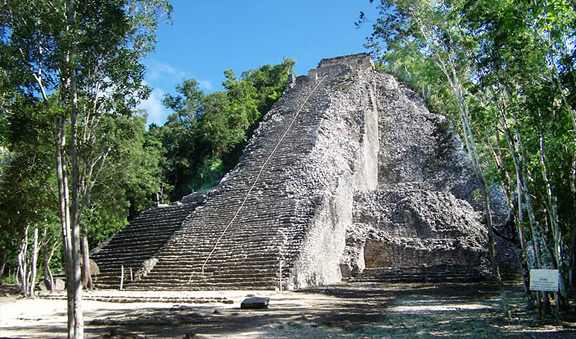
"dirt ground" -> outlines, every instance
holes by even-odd
[[[199,304],[193,303],[142,302],[124,303],[84,300],[85,338],[216,338],[220,337],[241,338],[332,338],[340,337],[364,338],[576,338],[576,317],[573,309],[558,326],[551,317],[540,320],[535,312],[526,309],[521,285],[508,285],[507,290],[513,313],[512,320],[503,318],[497,288],[490,284],[383,284],[351,283],[291,292],[257,291],[225,291],[162,293],[136,293],[141,296],[225,297],[233,303],[216,302]],[[64,338],[66,334],[66,302],[62,300],[20,298],[4,286],[0,299],[0,338]],[[240,308],[241,300],[252,295],[270,297],[269,308],[264,310],[246,310]],[[134,293],[115,291],[97,291],[85,293],[88,299],[104,296],[134,296]]]

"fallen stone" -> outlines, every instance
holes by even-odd
[[[270,298],[266,297],[253,297],[249,298],[246,298],[241,304],[241,309],[264,309],[268,308]]]

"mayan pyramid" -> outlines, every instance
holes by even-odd
[[[485,274],[487,265],[487,236],[480,202],[473,197],[478,185],[469,167],[460,142],[443,116],[429,112],[422,99],[390,76],[375,70],[371,56],[366,53],[321,60],[319,67],[290,81],[282,97],[266,115],[246,147],[238,165],[212,190],[192,194],[175,203],[147,211],[93,252],[93,258],[101,268],[95,284],[101,288],[118,288],[121,280],[124,288],[138,290],[290,289],[340,282],[344,279],[373,280],[479,279]]]

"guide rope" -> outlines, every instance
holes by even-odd
[[[294,115],[289,125],[284,133],[277,143],[274,148],[261,167],[253,183],[247,192],[242,202],[236,211],[233,217],[224,229],[222,233],[216,242],[211,251],[206,258],[201,268],[201,274],[204,275],[205,271],[205,267],[207,263],[217,248],[220,242],[226,233],[229,228],[238,216],[241,210],[244,206],[247,200],[253,189],[254,189],[264,170],[264,169],[273,156],[277,150],[279,146],[283,141],[290,131],[296,120],[300,112],[303,110],[304,106],[308,101],[312,95],[327,76],[326,74],[323,78],[321,78],[306,98]],[[192,278],[192,274],[189,279],[188,284],[190,284]]]

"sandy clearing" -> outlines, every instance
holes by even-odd
[[[175,293],[108,291],[90,292],[86,296],[143,297],[149,296],[225,297],[234,303],[228,304],[217,302],[199,304],[185,303],[128,303],[84,301],[86,338],[111,338],[107,334],[113,333],[115,338],[181,338],[193,334],[199,338],[370,338],[438,338],[569,338],[576,337],[576,312],[569,313],[561,326],[554,325],[550,318],[538,322],[534,311],[525,310],[521,285],[511,285],[508,289],[514,317],[511,321],[503,318],[496,288],[489,284],[365,284],[355,283],[291,292],[255,291],[182,292]],[[0,296],[0,338],[66,338],[66,304],[65,300],[27,299]],[[245,297],[254,295],[270,297],[270,307],[265,310],[242,310],[239,305]]]

